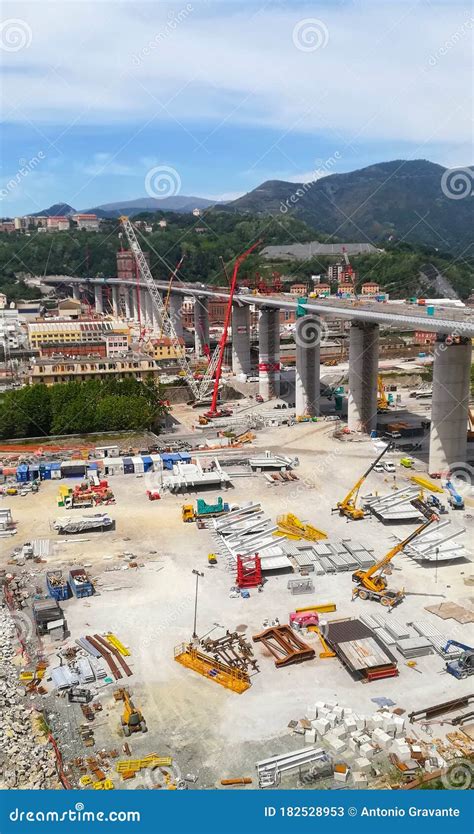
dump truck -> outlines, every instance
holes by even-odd
[[[76,568],[70,570],[69,577],[69,584],[73,594],[77,598],[82,598],[90,596],[94,594],[94,588],[84,568]]]
[[[67,600],[70,595],[70,588],[67,580],[64,578],[61,570],[55,570],[46,572],[46,583],[49,596],[58,601]]]
[[[192,522],[197,520],[219,516],[229,512],[229,504],[223,501],[222,497],[218,497],[217,502],[213,504],[207,504],[204,499],[197,499],[196,508],[194,508],[192,504],[186,504],[182,506],[182,518],[183,522]]]

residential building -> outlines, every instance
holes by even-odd
[[[81,301],[69,297],[58,301],[56,308],[56,315],[61,318],[66,317],[72,319],[72,318],[77,319],[81,317],[83,309],[83,305]]]
[[[436,333],[427,331],[418,330],[413,333],[413,344],[421,346],[434,344],[436,340]]]
[[[198,208],[194,208],[192,212],[192,213],[194,217],[198,217],[202,216],[202,210]]]
[[[159,228],[163,229],[167,228],[167,221],[163,219],[160,219],[157,224]]]
[[[117,279],[124,281],[131,281],[136,280],[136,262],[133,253],[128,250],[118,251],[116,256],[117,266]],[[149,252],[144,252],[148,265],[150,264]]]
[[[144,380],[150,377],[158,377],[160,372],[153,358],[143,353],[131,353],[114,359],[88,355],[76,360],[72,359],[40,359],[31,366],[28,380],[30,384],[42,383],[48,386],[58,383],[65,383],[73,381],[86,381],[90,379],[100,379],[110,377],[121,379],[131,377],[140,380]]]
[[[315,285],[313,291],[314,295],[318,296],[329,296],[331,292],[331,288],[329,284],[325,283],[320,283]]]
[[[301,282],[297,282],[292,284],[290,288],[290,294],[295,295],[301,296],[305,297],[308,293],[308,288],[306,284]]]
[[[16,231],[15,226],[15,224],[13,220],[5,219],[4,220],[0,220],[0,232],[12,233]]]
[[[184,357],[185,353],[185,343],[183,338],[178,339],[180,345],[179,350],[174,346],[169,338],[165,337],[150,340],[150,345],[153,352],[153,356],[156,361],[171,360]]]
[[[377,295],[380,291],[380,285],[375,282],[365,282],[361,288],[361,295]]]
[[[108,319],[74,319],[46,319],[28,323],[28,335],[31,348],[38,348],[43,344],[82,344],[100,341],[108,334],[115,334],[125,335],[129,340],[129,327],[120,320]]]
[[[51,216],[47,218],[47,222],[46,227],[48,232],[63,231],[68,231],[70,227],[70,222],[68,217],[64,216]]]
[[[107,348],[106,339],[100,341],[83,343],[42,343],[39,347],[39,354],[41,358],[55,358],[58,360],[61,358],[78,358],[91,355],[103,357],[107,357]]]
[[[128,328],[122,331],[114,330],[113,332],[105,334],[104,339],[106,347],[106,355],[109,357],[116,357],[127,353],[130,348],[130,332]]]
[[[354,295],[354,286],[352,282],[346,281],[341,281],[338,285],[337,290],[338,294]]]
[[[72,220],[77,223],[77,228],[81,230],[90,231],[99,231],[100,219],[94,214],[72,214]]]
[[[7,297],[5,294],[1,293],[0,294],[0,309],[5,309],[7,305]]]
[[[16,350],[26,345],[27,341],[26,329],[22,327],[17,309],[6,308],[0,310],[0,348],[10,350]]]
[[[20,316],[30,320],[37,318],[41,313],[43,306],[43,299],[23,300],[21,299],[14,302]]]

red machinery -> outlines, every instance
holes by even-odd
[[[236,258],[233,271],[225,317],[223,331],[219,344],[219,356],[216,369],[214,387],[211,405],[210,409],[205,416],[211,418],[220,416],[220,412],[217,408],[217,402],[224,355],[227,339],[228,332],[232,311],[232,304],[237,284],[237,276],[241,264],[262,241],[259,240],[243,253]]]
[[[290,621],[290,625],[296,624],[301,627],[315,626],[319,626],[319,615],[315,612],[292,612],[289,617]]]
[[[150,501],[160,500],[161,496],[159,492],[155,490],[147,490],[147,496]]]
[[[260,558],[257,554],[254,556],[237,556],[237,576],[236,585],[240,588],[246,588],[257,587],[263,584]]]

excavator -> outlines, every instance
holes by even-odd
[[[432,508],[418,498],[411,500],[412,505],[425,515],[425,521],[404,539],[396,545],[379,561],[366,571],[360,570],[352,573],[352,581],[357,584],[352,593],[353,600],[357,597],[363,600],[374,600],[391,609],[403,601],[405,594],[404,590],[398,591],[391,591],[387,589],[387,581],[384,575],[385,570],[393,558],[434,522],[439,520],[439,516],[433,512]]]
[[[147,733],[147,726],[145,720],[141,711],[136,708],[132,701],[128,689],[121,688],[113,694],[115,701],[124,701],[124,709],[121,718],[122,729],[125,736],[129,737],[132,733],[139,732]]]
[[[344,499],[343,501],[338,503],[336,508],[333,509],[332,512],[338,512],[351,520],[360,520],[364,518],[364,511],[356,506],[357,499],[360,488],[367,477],[381,459],[390,448],[390,444],[388,444],[359,479]]]

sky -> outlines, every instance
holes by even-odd
[[[218,0],[176,0],[172,3],[149,0],[14,0],[3,0],[0,25],[1,103],[3,115],[0,178],[0,216],[12,216],[38,211],[60,200],[82,210],[110,202],[148,196],[192,195],[231,200],[268,179],[306,181],[392,159],[429,159],[450,168],[472,165],[472,43],[474,12],[469,3],[446,0],[337,0],[309,3],[298,0]]]

